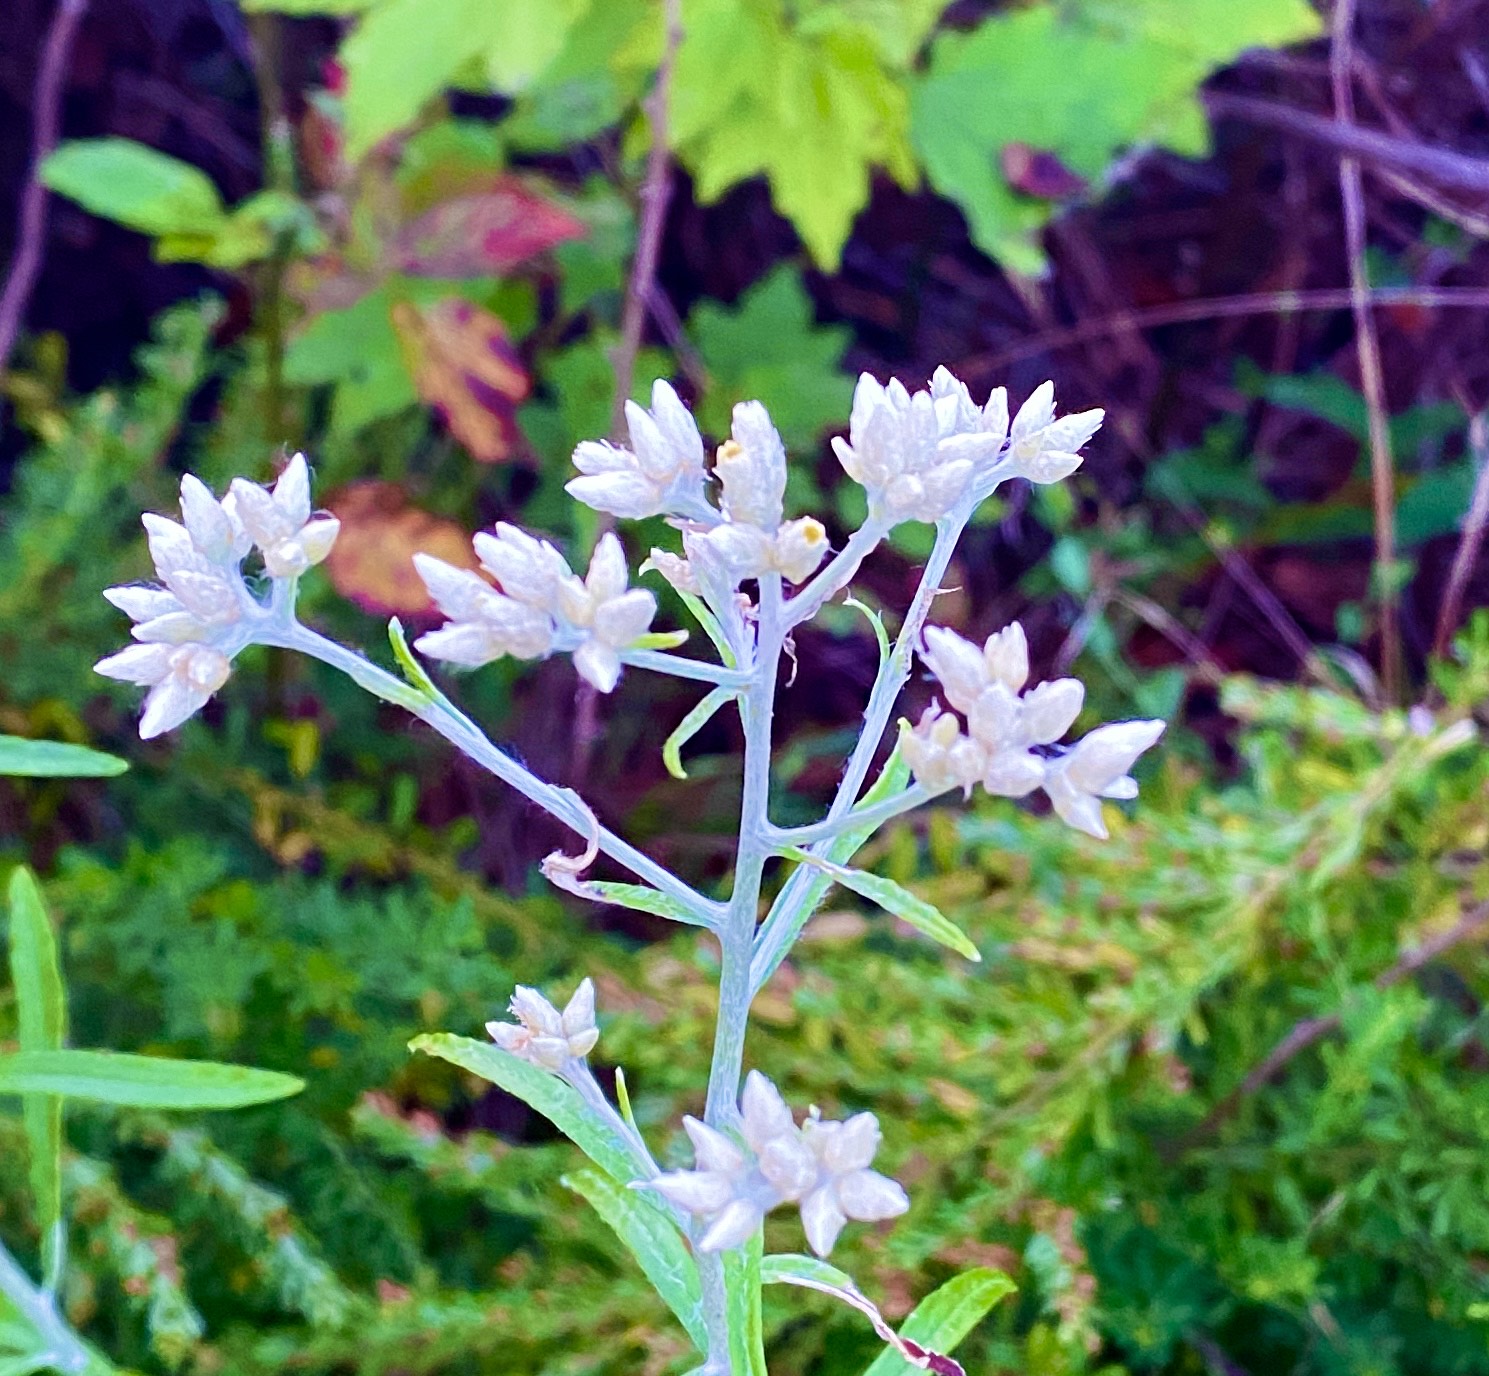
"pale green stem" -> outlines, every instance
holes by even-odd
[[[290,627],[277,629],[264,641],[300,651],[343,672],[376,697],[408,710],[479,764],[643,880],[694,912],[705,926],[716,927],[724,916],[724,906],[703,896],[600,823],[574,793],[539,778],[494,745],[476,724],[447,701],[433,698],[351,650],[295,622]]]
[[[0,1290],[36,1333],[44,1348],[36,1354],[38,1369],[50,1369],[70,1373],[83,1371],[90,1365],[90,1355],[80,1339],[58,1314],[53,1297],[35,1285],[4,1245],[0,1243]]]
[[[903,686],[909,677],[913,655],[934,600],[974,504],[969,501],[938,524],[935,541],[915,595],[891,652],[879,669],[865,712],[865,725],[847,765],[836,794],[821,827],[828,829],[848,815],[858,798]],[[805,924],[825,882],[820,872],[808,865],[800,865],[784,885],[760,929],[755,945],[750,983],[751,997],[760,990],[779,966]],[[838,831],[815,843],[813,853],[823,857]]]
[[[778,849],[807,846],[833,840],[845,833],[861,827],[877,828],[886,822],[918,807],[935,796],[920,785],[916,785],[876,804],[851,810],[834,819],[830,818],[815,824],[791,828],[772,827],[769,834]]]

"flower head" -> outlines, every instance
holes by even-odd
[[[927,628],[922,656],[944,691],[948,702],[965,716],[965,732],[958,718],[933,706],[907,735],[902,748],[916,780],[933,793],[959,786],[966,795],[978,781],[988,794],[1018,798],[1043,786],[1061,819],[1095,836],[1105,837],[1098,798],[1136,797],[1136,784],[1126,773],[1139,754],[1155,742],[1164,728],[1161,722],[1127,722],[1101,728],[1064,753],[1048,749],[1069,731],[1084,704],[1084,687],[1071,677],[1046,682],[1024,692],[1029,675],[1028,643],[1021,626],[1016,622],[989,637],[980,648],[944,626]]]
[[[828,1254],[847,1220],[876,1221],[896,1216],[909,1207],[901,1186],[868,1168],[880,1142],[877,1123],[872,1114],[861,1114],[843,1123],[822,1121],[814,1111],[800,1128],[774,1085],[756,1070],[747,1076],[740,1103],[741,1144],[693,1118],[683,1120],[695,1150],[695,1168],[666,1174],[646,1183],[683,1209],[704,1219],[708,1225],[698,1245],[702,1251],[723,1251],[743,1244],[758,1230],[766,1214],[783,1203],[799,1205],[810,1245],[820,1257]]]
[[[628,574],[623,548],[614,533],[606,533],[597,544],[584,580],[571,576],[558,589],[559,606],[570,629],[580,634],[580,642],[574,652],[576,670],[590,683],[606,694],[614,689],[621,673],[621,653],[647,633],[656,610],[656,597],[648,590],[628,588]]]
[[[632,448],[628,449],[602,441],[587,441],[577,446],[572,459],[581,476],[570,481],[565,489],[578,500],[594,508],[624,518],[640,518],[677,511],[693,511],[701,506],[705,476],[703,443],[696,423],[669,383],[660,379],[654,382],[650,412],[629,400],[625,409]]]
[[[244,620],[258,609],[243,582],[239,567],[251,541],[230,502],[219,502],[205,485],[189,474],[180,482],[182,523],[149,513],[142,517],[153,565],[163,587],[131,585],[106,589],[104,596],[133,620],[132,634],[139,643],[102,660],[94,668],[105,676],[150,688],[139,727],[143,738],[150,739],[177,726],[196,713],[227,680],[232,657],[252,638]]]
[[[448,620],[445,625],[420,637],[415,645],[422,653],[465,667],[478,667],[505,655],[531,660],[557,649],[572,650],[579,673],[603,692],[612,691],[621,671],[621,654],[645,634],[655,613],[656,599],[648,590],[630,590],[623,548],[614,533],[607,533],[598,544],[584,579],[577,577],[561,554],[551,545],[507,524],[499,524],[493,533],[476,535],[473,545],[484,568],[501,584],[499,589],[478,574],[421,553],[414,556],[415,565],[433,600]]]
[[[240,478],[232,482],[226,504],[263,556],[266,571],[274,578],[294,578],[327,557],[341,527],[336,517],[312,514],[308,468],[303,454],[294,455],[271,490]]]
[[[1080,466],[1082,459],[1078,451],[1095,433],[1103,421],[1104,410],[1094,409],[1057,418],[1055,414],[1053,382],[1046,381],[1031,394],[1013,419],[1009,432],[1008,461],[1015,473],[1037,484],[1049,484],[1067,477]]]
[[[561,1012],[538,991],[528,986],[517,986],[509,1003],[514,1022],[493,1021],[487,1024],[488,1033],[500,1048],[534,1064],[556,1072],[562,1071],[569,1061],[585,1058],[597,1043],[598,1035],[595,1018],[595,993],[592,981],[585,977]]]

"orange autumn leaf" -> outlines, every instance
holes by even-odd
[[[435,609],[413,564],[414,553],[427,553],[459,567],[478,568],[468,533],[458,523],[434,515],[410,504],[405,493],[396,484],[372,480],[350,484],[332,495],[327,507],[341,522],[340,533],[325,564],[332,583],[340,593],[373,614],[415,617],[432,613]]]
[[[421,308],[404,301],[392,306],[392,318],[418,393],[479,462],[497,462],[509,456],[517,439],[516,406],[527,397],[531,383],[511,344],[501,321],[489,312],[457,297]]]

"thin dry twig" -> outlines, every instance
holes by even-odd
[[[1298,1054],[1341,1028],[1342,1013],[1299,1020],[1266,1057],[1249,1072],[1238,1086],[1227,1095],[1186,1138],[1187,1145],[1207,1137],[1233,1114],[1243,1101],[1273,1079]],[[1376,989],[1384,990],[1402,982],[1448,951],[1489,931],[1489,901],[1469,911],[1457,923],[1402,954],[1395,963],[1373,980]]]
[[[1439,612],[1431,654],[1438,659],[1445,655],[1453,632],[1461,621],[1463,600],[1468,582],[1479,555],[1489,521],[1489,412],[1479,412],[1469,423],[1469,446],[1478,472],[1461,538],[1451,568]]]
[[[1271,100],[1224,91],[1208,91],[1202,98],[1211,115],[1234,117],[1290,132],[1372,165],[1420,175],[1440,185],[1481,193],[1489,191],[1489,160],[1405,139],[1388,133],[1329,118]]]
[[[1374,516],[1375,559],[1381,651],[1380,660],[1382,686],[1387,702],[1399,702],[1402,667],[1395,554],[1395,477],[1385,405],[1383,372],[1371,308],[1368,274],[1365,262],[1366,218],[1361,164],[1358,156],[1348,155],[1340,159],[1339,174],[1358,361],[1367,415]],[[1357,0],[1336,0],[1333,17],[1330,69],[1335,121],[1342,130],[1356,127],[1351,73]]]
[[[621,325],[621,337],[614,356],[616,388],[611,420],[612,435],[619,439],[625,402],[631,396],[638,353],[655,283],[663,228],[671,190],[671,167],[668,130],[670,94],[677,53],[683,37],[681,0],[664,0],[664,47],[654,86],[644,105],[651,133],[643,184],[640,192],[641,214],[636,253],[629,276]]]
[[[40,179],[41,166],[58,142],[64,81],[71,49],[89,0],[59,0],[46,38],[38,68],[33,102],[34,118],[31,165],[20,202],[15,253],[0,298],[0,379],[4,378],[42,262],[44,246],[48,192]]]
[[[1333,311],[1351,307],[1354,293],[1348,288],[1320,288],[1203,298],[1126,311],[1031,335],[998,351],[963,359],[957,369],[969,382],[993,378],[1011,363],[1109,338],[1129,329],[1156,329],[1172,325],[1268,315],[1286,315],[1308,311]],[[1367,292],[1374,305],[1401,305],[1435,308],[1489,309],[1489,289],[1466,287],[1374,287]]]

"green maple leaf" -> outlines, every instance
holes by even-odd
[[[1196,91],[1207,75],[1249,48],[1301,41],[1320,32],[1320,18],[1304,0],[1085,0],[1079,5],[1044,3],[991,17],[972,33],[946,33],[934,42],[927,71],[912,85],[912,136],[932,185],[963,208],[975,243],[1016,271],[1037,272],[1044,266],[1036,235],[1057,207],[1015,192],[1001,173],[1000,152],[1011,142],[1054,153],[1067,168],[1098,184],[1119,152],[1136,145],[1159,145],[1193,157],[1209,151],[1208,125]]]
[[[818,326],[814,321],[812,304],[797,273],[783,265],[747,291],[732,310],[713,302],[701,302],[688,320],[688,336],[693,339],[710,375],[710,386],[698,409],[699,421],[711,435],[727,435],[733,403],[755,397],[764,402],[787,444],[797,448],[812,446],[827,426],[841,423],[851,404],[853,382],[840,366],[852,332],[840,325]]]
[[[695,177],[699,199],[712,202],[738,182],[759,174],[768,178],[775,207],[792,222],[817,264],[835,268],[855,217],[867,202],[871,168],[881,166],[907,185],[917,176],[909,141],[909,105],[901,69],[939,9],[925,0],[906,8],[899,27],[880,34],[872,21],[879,8],[864,1],[804,8],[802,18],[789,17],[781,0],[697,0],[684,9],[685,37],[678,55],[671,122],[675,146]]]

